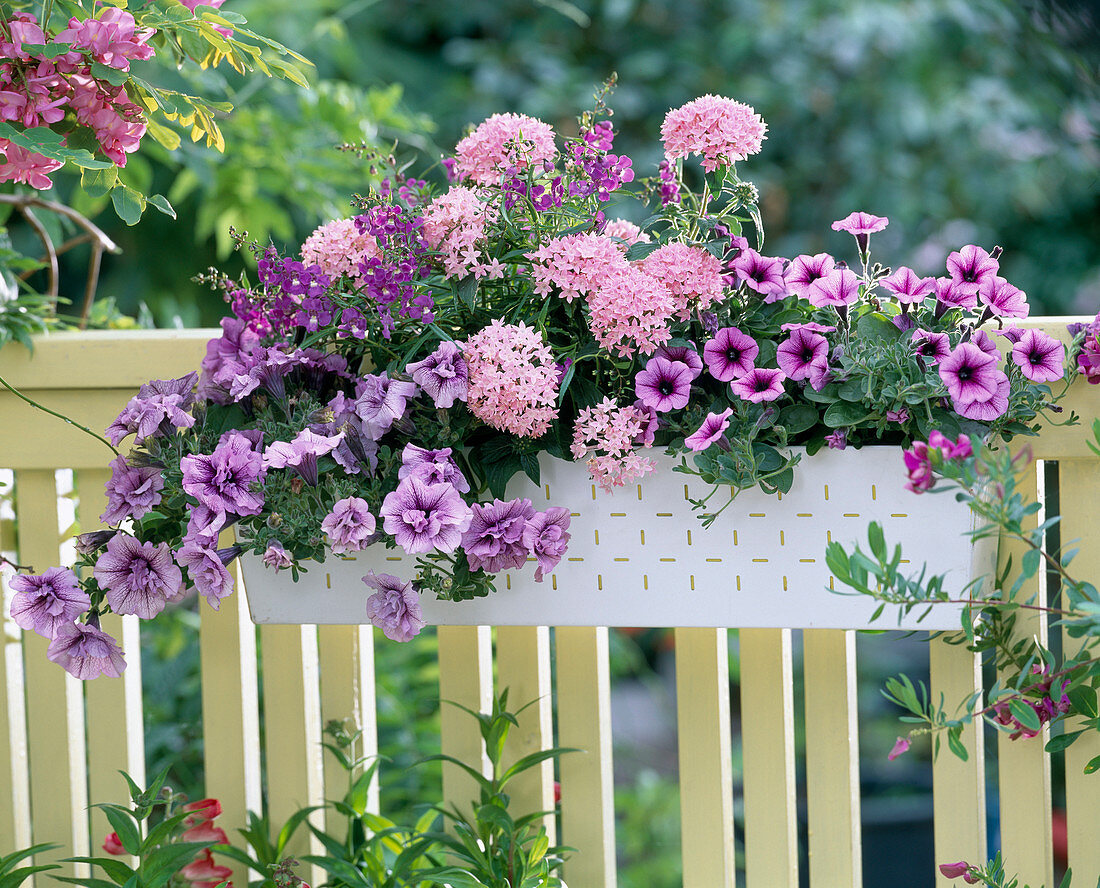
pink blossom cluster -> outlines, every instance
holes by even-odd
[[[549,124],[525,115],[508,113],[491,115],[456,145],[455,166],[457,177],[482,185],[497,185],[505,174],[521,173],[540,164],[550,165],[557,156],[553,129]]]
[[[681,243],[668,243],[649,254],[641,263],[642,271],[661,282],[673,298],[677,320],[687,320],[696,311],[702,311],[723,298],[724,284],[721,261],[705,249]]]
[[[576,460],[584,459],[591,475],[605,491],[636,481],[655,469],[654,460],[638,453],[638,447],[649,421],[647,414],[636,406],[621,406],[610,398],[605,398],[600,404],[584,408],[579,413],[576,421],[571,451]]]
[[[631,245],[638,243],[650,243],[651,239],[649,235],[641,230],[639,226],[625,219],[617,218],[607,221],[602,232],[605,236],[618,239],[624,242],[619,246],[624,250]]]
[[[351,278],[359,287],[363,279],[360,272],[360,264],[381,256],[376,238],[367,231],[361,231],[353,219],[337,219],[319,226],[303,243],[300,252],[304,264],[318,266],[322,272],[334,280],[344,277]]]
[[[70,19],[68,28],[51,37],[32,14],[19,12],[0,24],[0,107],[0,120],[14,122],[25,128],[47,127],[60,122],[68,111],[73,113],[77,123],[91,130],[105,156],[120,167],[126,164],[126,155],[136,150],[146,130],[144,111],[129,99],[123,86],[115,86],[92,75],[91,62],[128,72],[131,59],[149,59],[154,53],[148,42],[155,31],[138,28],[131,13],[113,6],[101,10],[96,19]],[[39,190],[53,187],[49,175],[64,164],[0,138],[0,181],[24,182]],[[45,45],[68,44],[74,48],[54,58],[27,50],[26,45]]]
[[[661,129],[665,158],[670,162],[693,154],[702,156],[704,169],[710,173],[720,166],[730,165],[760,151],[767,127],[762,118],[748,105],[731,99],[707,94],[667,113]]]
[[[446,277],[464,277],[471,274],[480,279],[485,276],[503,278],[504,268],[497,259],[486,255],[487,227],[496,223],[499,217],[499,209],[488,201],[488,196],[466,186],[455,186],[429,203],[424,209],[422,233],[425,241],[431,249],[440,252]]]
[[[1098,313],[1094,320],[1081,331],[1073,331],[1085,333],[1084,340],[1077,358],[1078,369],[1089,384],[1100,384],[1100,313]]]
[[[945,461],[964,460],[973,454],[970,440],[965,435],[961,435],[953,442],[936,429],[930,434],[928,442],[916,441],[911,448],[904,452],[903,457],[908,473],[906,488],[915,493],[920,493],[931,489],[936,482],[935,471]]]
[[[468,369],[469,383],[467,402],[471,412],[490,426],[522,437],[537,438],[543,435],[557,416],[558,368],[549,347],[538,330],[523,323],[509,324],[495,318],[489,325],[467,339],[463,346],[463,356]]]
[[[1013,729],[1009,739],[1028,739],[1041,735],[1044,725],[1061,715],[1068,713],[1071,708],[1071,703],[1065,692],[1070,683],[1070,679],[1064,679],[1054,688],[1049,665],[1034,664],[1031,668],[1031,673],[1040,677],[1040,681],[1029,688],[1043,694],[1039,699],[1019,698],[1025,704],[1033,710],[1038,718],[1041,727],[1037,730],[1027,727],[1013,715],[1007,703],[999,703],[994,705],[994,719],[997,723]]]

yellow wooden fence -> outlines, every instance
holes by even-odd
[[[320,744],[322,723],[354,714],[370,748],[375,739],[374,635],[369,627],[261,626],[263,666],[257,675],[257,628],[249,621],[243,595],[236,594],[218,612],[200,608],[206,792],[222,799],[226,828],[243,824],[246,810],[260,810],[263,794],[276,823],[302,805],[341,795],[344,776],[327,769]],[[129,665],[123,680],[79,683],[45,658],[45,640],[14,627],[5,602],[0,680],[0,853],[36,841],[60,841],[68,853],[87,854],[109,829],[99,813],[88,814],[88,801],[121,800],[119,769],[144,780],[139,634],[136,618],[111,618],[104,629],[121,638]],[[557,743],[586,750],[560,761],[562,841],[578,850],[564,871],[571,888],[612,888],[616,883],[607,628],[497,628],[481,627],[439,628],[440,697],[484,710],[492,697],[494,652],[497,683],[512,688],[511,700],[541,699],[524,713],[508,752],[513,758],[551,744],[552,700],[556,701]],[[796,888],[799,878],[792,644],[788,629],[742,629],[739,642],[745,863],[748,888]],[[676,628],[675,639],[684,888],[720,888],[736,884],[727,629]],[[834,630],[803,631],[809,876],[812,888],[861,886],[860,794],[854,633]],[[196,368],[212,331],[58,334],[38,342],[33,357],[16,345],[0,352],[0,374],[41,403],[101,431],[145,380],[176,377]],[[14,470],[18,542],[10,519],[0,514],[0,547],[40,570],[57,563],[63,528],[59,525],[57,469],[73,470],[80,526],[93,529],[104,506],[107,453],[102,444],[0,390],[0,469]],[[1001,839],[1013,866],[1031,886],[1052,885],[1051,763],[1040,742],[999,741],[997,753]],[[934,766],[935,845],[937,862],[986,859],[986,765],[981,732],[970,728],[963,739],[971,754],[966,763],[944,752]],[[1083,539],[1076,569],[1100,578],[1100,539],[1093,514],[1100,499],[1100,464],[1085,447],[1085,427],[1050,429],[1032,442],[1037,458],[1059,462],[1062,540]],[[1064,753],[1070,864],[1086,885],[1100,877],[1100,776],[1082,777],[1083,763],[1100,753],[1100,736],[1092,732]],[[980,663],[962,648],[934,642],[929,645],[932,692],[960,701],[978,685]],[[466,761],[476,762],[481,744],[473,721],[453,707],[442,708],[441,749]],[[527,810],[552,808],[554,770],[548,762],[513,794]],[[1067,403],[1087,419],[1100,415],[1100,388],[1076,384]],[[455,770],[444,770],[444,795],[465,806],[473,783]],[[266,782],[262,772],[258,709],[262,698],[266,721]],[[1047,318],[1036,323],[1065,340],[1065,319]],[[1019,629],[1046,637],[1045,623],[1036,621]]]

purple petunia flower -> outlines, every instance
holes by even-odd
[[[191,543],[184,545],[175,555],[177,563],[187,569],[191,582],[212,608],[217,612],[220,608],[220,601],[233,592],[233,580],[217,551]]]
[[[115,639],[95,626],[88,624],[68,623],[60,628],[47,649],[47,659],[61,666],[72,675],[81,680],[91,680],[101,675],[118,678],[126,667],[125,658]]]
[[[950,278],[936,278],[935,283],[935,294],[937,301],[937,316],[941,315],[949,308],[974,309],[977,304],[977,289],[968,287]]]
[[[886,411],[886,421],[891,422],[901,424],[909,420],[910,415],[907,408],[903,408],[897,411],[891,410]]]
[[[260,337],[245,321],[230,317],[221,319],[222,336],[208,341],[206,355],[201,364],[202,373],[198,387],[198,396],[222,405],[230,403],[229,383],[238,374],[244,371],[243,361],[259,343]]]
[[[846,231],[850,233],[856,238],[858,249],[861,255],[866,256],[868,248],[870,235],[886,228],[889,223],[888,218],[875,216],[864,211],[853,212],[843,219],[834,221],[830,227],[835,231]]]
[[[754,367],[753,363],[759,352],[759,347],[754,339],[735,327],[727,327],[717,331],[714,338],[704,345],[704,358],[709,372],[717,380],[727,382],[746,374]]]
[[[835,431],[825,436],[825,441],[830,449],[844,450],[847,445],[847,431],[844,429],[838,429]]]
[[[431,355],[421,361],[408,364],[406,370],[412,378],[429,396],[437,408],[450,408],[456,400],[466,401],[468,389],[468,369],[458,345],[452,341],[443,341]]]
[[[703,361],[695,347],[694,343],[682,346],[660,345],[654,353],[654,356],[662,357],[670,361],[675,361],[685,364],[691,371],[692,381],[701,375],[704,366]]]
[[[242,516],[260,514],[264,501],[262,490],[253,490],[253,485],[262,481],[266,473],[263,457],[253,449],[251,441],[239,432],[231,432],[224,436],[211,454],[187,456],[181,459],[183,490],[215,513],[231,513]]]
[[[344,438],[345,434],[342,430],[334,436],[319,435],[307,428],[298,433],[292,442],[274,442],[265,449],[262,459],[264,470],[293,468],[311,486],[316,486],[318,479],[317,459],[332,452]]]
[[[451,483],[428,484],[411,475],[402,481],[397,488],[385,497],[380,513],[384,520],[384,531],[393,535],[397,544],[409,554],[420,554],[434,550],[450,553],[457,548],[465,531],[469,528],[474,514]]]
[[[106,437],[116,446],[130,434],[135,434],[135,444],[141,445],[147,438],[168,434],[175,428],[191,428],[196,421],[187,411],[194,403],[193,387],[198,376],[194,371],[177,380],[154,380],[140,387],[139,394],[130,400],[106,431]]]
[[[283,569],[290,568],[293,564],[293,560],[290,555],[285,549],[279,541],[272,541],[265,551],[262,557],[262,562],[267,566],[272,568],[277,571]]]
[[[794,331],[777,349],[777,358],[780,368],[789,379],[796,381],[810,378],[813,364],[823,365],[827,362],[828,352],[828,341],[819,334],[801,328]]]
[[[810,367],[809,381],[812,388],[816,391],[821,391],[828,384],[833,381],[833,374],[827,363],[812,363]]]
[[[355,412],[364,423],[364,430],[373,440],[378,440],[388,431],[395,421],[404,416],[407,400],[415,397],[420,392],[414,382],[399,380],[392,380],[385,373],[364,377],[356,386]]]
[[[1050,382],[1063,378],[1064,374],[1065,348],[1064,344],[1038,329],[1028,329],[1013,346],[1011,354],[1013,362],[1019,367],[1024,376],[1033,382],[1040,383]]]
[[[959,344],[939,365],[938,372],[948,389],[950,396],[956,407],[974,402],[987,401],[997,393],[998,372],[994,356],[988,354],[972,343],[964,342]]]
[[[814,282],[806,291],[806,297],[815,307],[824,307],[831,306],[839,308],[850,305],[859,298],[859,279],[850,269],[837,267],[829,275]]]
[[[640,433],[635,436],[633,443],[637,447],[648,447],[652,445],[655,439],[656,432],[661,424],[657,411],[641,402],[636,400],[633,405],[641,425]]]
[[[110,525],[117,524],[128,518],[140,518],[161,502],[161,491],[164,485],[163,476],[158,468],[150,466],[132,466],[127,463],[124,457],[120,456],[110,463],[112,475],[105,485],[108,500],[107,509],[100,517],[101,523]]]
[[[411,581],[405,583],[390,574],[376,574],[372,571],[362,578],[364,583],[378,591],[368,597],[366,604],[366,613],[371,623],[381,629],[384,635],[394,641],[405,642],[416,636],[426,624],[422,617],[418,593]]]
[[[976,345],[984,352],[996,357],[998,354],[998,349],[991,336],[984,330],[977,330],[972,335],[970,341]]]
[[[661,356],[654,356],[648,360],[646,367],[635,376],[635,394],[641,402],[659,412],[667,412],[674,409],[681,409],[687,405],[690,399],[692,372],[688,365],[677,361],[671,361]]]
[[[835,259],[827,253],[820,253],[812,256],[804,254],[794,258],[784,274],[785,283],[788,291],[796,295],[805,295],[806,291],[814,282],[831,274],[835,267]]]
[[[551,572],[559,562],[567,549],[571,536],[568,530],[571,519],[569,510],[562,507],[551,507],[543,512],[538,512],[528,520],[523,532],[522,543],[525,549],[536,557],[537,563],[535,578],[536,582],[542,582],[546,572]]]
[[[891,762],[909,750],[911,744],[908,738],[898,737],[893,747],[886,757]]]
[[[880,280],[879,284],[894,295],[900,304],[917,304],[923,301],[925,297],[932,294],[935,289],[935,278],[919,278],[912,269],[902,266],[887,277]]]
[[[723,438],[723,434],[729,426],[728,418],[733,413],[732,408],[728,408],[719,414],[709,413],[699,428],[685,439],[685,444],[691,451],[700,451],[705,450],[712,444]]]
[[[12,598],[10,613],[12,618],[21,629],[33,632],[52,640],[62,626],[70,624],[90,607],[91,599],[80,587],[76,575],[69,568],[51,567],[40,575],[29,575],[17,574],[11,577],[9,587],[17,593]]]
[[[93,575],[105,593],[112,610],[118,614],[134,614],[143,619],[151,619],[163,610],[168,601],[181,597],[184,591],[182,573],[173,559],[171,550],[165,542],[155,545],[150,542],[142,543],[132,536],[120,533],[111,539],[94,567]]]
[[[200,503],[189,509],[188,526],[183,540],[183,544],[193,544],[209,548],[216,545],[220,533],[227,523],[227,514],[223,511],[215,511],[204,504]]]
[[[472,521],[462,537],[461,544],[472,570],[485,570],[491,574],[507,568],[521,568],[525,562],[530,551],[523,541],[524,531],[529,520],[534,517],[535,511],[530,500],[518,498],[510,501],[495,500],[492,504],[472,504]]]
[[[986,306],[989,313],[998,317],[1026,318],[1029,314],[1030,308],[1027,302],[1025,293],[1011,284],[1005,279],[995,275],[984,280],[979,286],[977,293],[979,300]]]
[[[826,325],[815,322],[789,322],[781,325],[781,331],[788,332],[795,330],[802,329],[812,332],[821,333],[833,332],[837,329],[835,325]]]
[[[948,334],[940,332],[932,332],[918,329],[911,335],[911,340],[914,344],[916,354],[929,359],[934,362],[938,362],[950,355],[950,346]]]
[[[776,301],[786,295],[786,286],[783,273],[782,260],[778,258],[761,256],[756,250],[749,248],[742,251],[738,257],[730,264],[738,279],[744,282],[752,289],[764,296],[766,302]]]
[[[414,475],[426,483],[450,483],[461,493],[470,492],[470,486],[468,481],[459,469],[452,456],[452,448],[444,448],[432,450],[419,447],[410,443],[406,445],[402,453],[402,465],[398,473],[399,481]]]
[[[356,497],[347,497],[336,502],[332,510],[322,521],[321,528],[331,542],[332,551],[337,554],[361,550],[367,545],[376,528],[376,520],[369,510],[369,504],[363,499]]]
[[[1000,264],[985,250],[975,245],[968,245],[948,256],[946,266],[951,278],[962,290],[976,295],[982,284],[995,278]]]
[[[991,376],[995,389],[994,394],[986,400],[961,403],[953,400],[952,405],[954,410],[960,415],[970,419],[985,422],[992,422],[1007,412],[1010,389],[1010,380],[1000,369],[994,369]]]
[[[786,377],[781,369],[754,368],[747,374],[731,383],[732,392],[742,399],[755,403],[776,400],[784,394],[783,381]]]

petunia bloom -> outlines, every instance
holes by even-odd
[[[406,370],[412,378],[430,397],[437,408],[445,409],[451,407],[456,400],[466,401],[468,393],[468,368],[458,345],[452,341],[443,341],[432,354],[420,361],[408,364]]]
[[[150,542],[143,543],[130,535],[119,533],[108,542],[105,552],[99,557],[93,570],[94,577],[104,591],[112,611],[118,614],[134,614],[143,619],[151,619],[161,612],[169,601],[178,599],[183,593],[182,572],[173,559],[171,550],[166,543],[154,544]]]
[[[273,468],[279,469],[294,468],[310,486],[315,486],[319,481],[317,459],[332,452],[344,440],[345,432],[341,431],[334,436],[320,435],[307,428],[298,433],[292,442],[274,442],[266,448],[263,454],[262,463],[265,470]]]
[[[959,405],[979,401],[986,401],[993,397],[997,390],[996,359],[972,343],[966,342],[958,345],[940,364],[938,370],[941,378],[947,387],[953,402]]]
[[[1030,308],[1027,302],[1025,293],[1011,284],[1005,279],[995,275],[984,280],[980,283],[977,291],[978,299],[986,306],[989,313],[998,317],[1026,318],[1029,314]]]
[[[933,332],[917,329],[911,336],[911,340],[914,344],[916,354],[929,359],[934,362],[940,361],[947,357],[951,352],[948,334],[940,332]]]
[[[381,629],[384,635],[394,641],[405,642],[416,636],[426,624],[423,619],[418,594],[412,582],[403,582],[390,574],[376,574],[372,571],[362,578],[364,583],[377,591],[366,599],[366,614],[371,623]]]
[[[731,384],[732,392],[742,399],[756,403],[776,400],[784,394],[783,382],[786,377],[781,369],[754,368],[748,374],[735,380]]]
[[[518,498],[510,501],[495,500],[490,504],[473,504],[471,523],[463,535],[461,544],[472,570],[483,570],[492,574],[507,568],[521,568],[530,552],[523,541],[524,532],[528,522],[536,514],[530,500]]]
[[[686,365],[691,372],[692,381],[700,376],[704,367],[703,361],[700,357],[693,342],[686,345],[678,346],[663,345],[659,346],[654,354],[655,357],[662,357],[670,361],[676,361]]]
[[[1063,378],[1064,374],[1065,348],[1064,344],[1038,329],[1028,329],[1013,346],[1011,354],[1013,362],[1019,367],[1024,376],[1033,382],[1040,383],[1050,382]]]
[[[77,679],[88,680],[104,675],[118,679],[126,666],[125,658],[115,639],[95,626],[87,624],[67,623],[59,628],[57,634],[47,647],[47,659],[58,664]]]
[[[842,450],[846,449],[847,445],[847,430],[843,429],[837,429],[837,430],[825,436],[825,440],[829,448],[833,449]]]
[[[953,252],[947,258],[946,266],[951,278],[961,289],[975,295],[982,284],[995,278],[1000,265],[987,251],[975,245],[967,245],[959,251]]]
[[[528,520],[524,529],[522,541],[524,548],[536,557],[537,563],[535,578],[536,582],[542,582],[545,572],[552,571],[559,562],[567,549],[571,536],[568,530],[571,519],[569,510],[562,507],[551,507],[542,512],[538,512]]]
[[[830,274],[812,283],[807,289],[805,296],[815,307],[826,307],[830,306],[840,308],[850,305],[859,298],[859,279],[849,268],[835,268]]]
[[[991,378],[995,386],[995,390],[992,396],[985,400],[976,400],[964,403],[953,401],[952,407],[961,416],[983,422],[991,422],[1004,415],[1008,407],[1008,398],[1010,391],[1010,382],[1008,376],[999,369],[992,370]]]
[[[347,497],[336,502],[332,510],[322,521],[321,528],[331,543],[332,551],[336,554],[344,554],[349,551],[355,551],[363,549],[376,530],[376,520],[369,510],[367,501],[357,497]]]
[[[709,413],[699,428],[685,439],[685,444],[691,451],[699,451],[706,450],[709,446],[722,438],[725,431],[729,426],[729,416],[733,413],[732,408],[727,408],[720,414]]]
[[[932,294],[935,289],[935,278],[919,278],[912,269],[902,266],[897,269],[890,275],[880,280],[879,284],[894,295],[898,302],[904,305],[909,304],[918,304],[923,301],[925,297]]]
[[[402,453],[402,465],[397,473],[400,481],[415,474],[424,483],[450,483],[462,494],[470,491],[470,484],[458,467],[453,457],[451,448],[426,449],[410,443],[406,445]]]
[[[685,407],[689,403],[692,377],[692,372],[688,365],[677,361],[671,361],[659,355],[648,360],[645,368],[636,375],[634,385],[636,395],[645,406],[651,407],[658,412],[664,412]]]
[[[780,368],[788,378],[794,381],[808,379],[812,372],[814,363],[820,365],[827,363],[828,351],[828,341],[819,334],[801,328],[793,331],[790,337],[778,346],[777,357]]]
[[[220,558],[217,551],[191,543],[183,546],[175,555],[176,562],[187,570],[191,581],[215,612],[220,609],[220,601],[233,592],[233,579]]]
[[[834,221],[830,227],[835,231],[846,231],[856,238],[858,249],[862,256],[866,256],[869,244],[869,238],[871,234],[884,230],[889,222],[888,218],[880,217],[861,211],[853,212],[843,219]]]
[[[750,248],[744,250],[733,262],[731,267],[739,280],[744,282],[747,286],[764,296],[766,302],[776,301],[787,294],[781,259],[761,256],[756,250]]]
[[[373,440],[378,440],[390,429],[394,422],[405,415],[407,401],[418,394],[417,385],[409,381],[390,379],[386,373],[364,377],[356,386],[355,414],[363,421],[364,429]]]
[[[718,381],[727,382],[746,374],[754,367],[753,363],[759,352],[759,347],[754,339],[735,327],[729,327],[718,330],[713,339],[704,344],[704,360],[711,375]]]
[[[803,296],[814,282],[831,274],[835,267],[835,261],[833,257],[825,252],[814,255],[799,255],[793,259],[784,274],[784,280],[788,292]]]
[[[12,598],[10,612],[12,618],[21,629],[34,632],[48,639],[53,639],[62,626],[72,623],[91,606],[91,599],[81,588],[75,574],[69,568],[51,567],[40,575],[16,574],[10,578],[9,587],[17,593]]]
[[[135,434],[135,443],[139,445],[147,438],[166,434],[177,428],[191,428],[196,420],[187,412],[194,403],[193,389],[198,375],[193,372],[177,380],[154,380],[141,386],[138,395],[131,399],[106,431],[106,436],[116,447],[126,436]]]
[[[385,531],[393,535],[397,544],[409,554],[420,554],[432,551],[452,552],[459,546],[463,534],[470,526],[474,514],[451,483],[428,484],[411,475],[400,482],[397,488],[385,497],[380,513],[383,518]]]
[[[183,490],[215,513],[230,513],[243,516],[260,514],[264,501],[263,492],[252,488],[263,480],[266,471],[262,456],[253,449],[252,442],[239,433],[231,433],[223,437],[210,455],[191,455],[181,459]]]
[[[128,464],[124,457],[119,456],[110,463],[112,475],[105,485],[108,500],[107,509],[100,517],[102,524],[115,525],[128,518],[137,519],[146,514],[159,504],[164,483],[161,471],[154,466],[137,466]]]
[[[291,556],[279,541],[274,541],[269,544],[262,557],[262,562],[276,571],[289,568],[293,565],[293,560]]]

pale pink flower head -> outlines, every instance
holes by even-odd
[[[518,173],[554,159],[557,154],[552,127],[545,122],[520,114],[493,114],[456,145],[455,158],[458,177],[482,185],[498,184],[503,175],[513,167]]]
[[[625,219],[617,218],[608,220],[602,232],[604,236],[617,239],[623,241],[621,248],[625,250],[629,246],[638,243],[649,243],[651,240],[649,235],[641,230],[639,226]]]
[[[571,451],[576,460],[586,459],[586,464],[592,476],[603,489],[608,491],[640,478],[655,468],[653,460],[636,453],[637,442],[643,437],[643,430],[650,420],[641,408],[631,406],[621,407],[613,399],[605,398],[600,404],[583,408],[577,415]]]
[[[487,241],[487,230],[499,217],[499,210],[478,190],[462,186],[453,186],[450,190],[436,197],[424,208],[422,232],[425,241],[431,249],[437,251],[447,277],[464,277],[471,274],[478,278],[486,276],[492,268],[486,259]]]
[[[882,287],[892,293],[900,304],[918,304],[935,291],[935,278],[919,278],[912,269],[902,266],[897,269],[890,275],[879,281]]]
[[[753,368],[749,373],[731,382],[731,389],[739,398],[754,403],[758,403],[776,400],[784,394],[783,382],[786,377],[781,369]]]
[[[765,122],[749,105],[727,98],[707,94],[667,113],[661,128],[661,135],[666,159],[670,162],[694,154],[702,157],[703,168],[709,173],[721,166],[728,166],[760,151],[767,129]]]
[[[51,567],[40,575],[17,574],[11,577],[9,586],[16,594],[12,598],[10,612],[12,618],[21,629],[34,632],[48,639],[53,639],[61,627],[73,622],[91,606],[91,599],[79,585],[76,575],[69,568]]]
[[[994,275],[985,278],[978,287],[977,294],[980,301],[986,306],[989,313],[998,317],[1026,318],[1029,314],[1030,308],[1027,302],[1026,294],[1001,277]]]
[[[360,230],[353,219],[340,219],[328,222],[314,230],[302,244],[301,253],[303,264],[319,266],[322,272],[335,280],[341,277],[351,278],[359,287],[363,282],[359,263],[381,256],[376,238],[365,230]]]
[[[837,267],[826,276],[815,281],[808,287],[805,296],[815,307],[826,307],[830,306],[840,308],[850,305],[858,299],[859,293],[859,278],[850,269]]]
[[[1020,369],[1024,376],[1033,382],[1042,383],[1055,381],[1064,377],[1065,345],[1042,331],[1028,328],[1013,346],[1011,354],[1012,360]]]
[[[721,261],[705,249],[681,243],[671,243],[660,247],[645,258],[641,263],[642,271],[661,282],[673,299],[677,318],[686,321],[694,312],[704,310],[722,298],[724,286]]]
[[[371,570],[363,579],[364,583],[377,591],[367,598],[366,613],[371,623],[381,629],[384,635],[394,641],[407,642],[417,635],[426,624],[422,616],[418,593],[412,582],[404,582],[390,574],[376,574]]]
[[[699,428],[685,439],[685,444],[691,451],[704,451],[712,444],[723,438],[723,434],[729,426],[729,418],[732,414],[732,408],[727,408],[720,414],[709,413]]]
[[[56,635],[47,648],[47,658],[80,680],[90,680],[103,675],[118,679],[126,666],[124,656],[115,639],[95,626],[89,624],[67,623],[59,628]]]
[[[723,382],[730,381],[751,371],[759,351],[759,346],[753,338],[736,327],[729,327],[718,330],[714,338],[704,345],[704,359],[711,375],[716,379]]]
[[[624,262],[622,266],[614,269],[600,281],[599,286],[587,296],[590,330],[602,348],[625,357],[635,353],[650,354],[671,338],[670,324],[675,313],[676,301],[661,281]]]
[[[541,296],[547,296],[554,290],[569,303],[576,298],[585,298],[615,273],[630,267],[621,246],[608,235],[586,234],[573,234],[551,239],[525,257],[531,261],[529,272],[535,283],[535,292]]]
[[[1000,265],[987,251],[975,245],[968,245],[948,256],[946,266],[951,278],[962,290],[971,294],[976,294],[982,284],[995,278]]]

